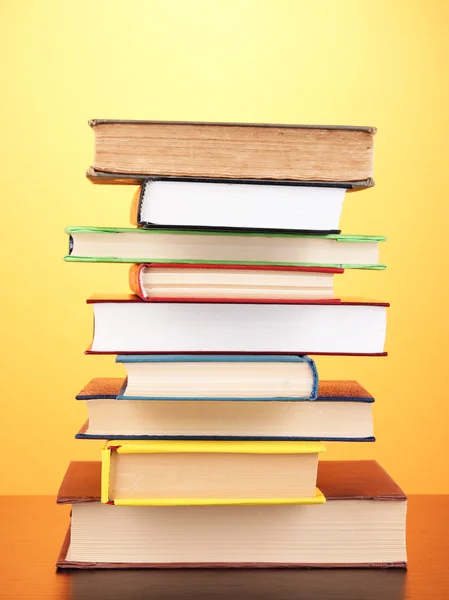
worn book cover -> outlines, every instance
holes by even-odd
[[[373,139],[376,129],[372,127],[231,123],[176,122],[95,119],[88,122],[95,133],[95,150],[93,170],[87,174],[93,182],[107,178],[112,183],[138,182],[144,176],[286,180],[310,182],[353,182],[363,187],[372,186],[373,166]]]

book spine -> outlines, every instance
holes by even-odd
[[[134,353],[134,355],[124,354],[118,354],[116,360],[119,363],[160,362],[220,362],[281,362],[286,363],[297,362],[307,363],[314,362],[309,357],[301,355],[293,354],[281,355],[277,354],[273,355],[267,354],[263,355],[259,354],[250,354],[246,353],[240,354],[200,353],[195,353],[175,354],[171,353],[159,354],[158,353],[150,354],[142,354]]]
[[[168,440],[146,441],[140,440],[136,443],[131,442],[119,443],[114,439],[109,439],[103,449],[123,454],[201,454],[205,453],[220,454],[258,454],[262,455],[305,454],[319,454],[325,452],[326,448],[321,442],[299,441],[295,442],[247,441],[226,441],[206,440],[202,438],[198,440]],[[103,464],[109,478],[111,457],[105,453]]]
[[[171,498],[125,498],[115,499],[107,503],[119,506],[125,506],[144,507],[148,506],[157,507],[196,506],[255,506],[274,505],[278,506],[283,505],[303,505],[324,504],[326,499],[320,490],[316,488],[315,495],[311,497],[273,498]]]
[[[141,186],[135,192],[132,199],[130,211],[130,223],[136,227],[140,227],[140,216],[141,206],[143,198],[145,187],[145,182],[143,182]]]
[[[101,502],[105,504],[109,504],[109,480],[110,472],[111,450],[109,447],[104,447],[101,451]]]
[[[318,395],[318,390],[319,382],[318,371],[314,360],[304,354],[303,358],[305,362],[307,362],[311,370],[313,381],[311,393],[309,399],[312,400],[316,400]]]
[[[129,275],[129,286],[132,293],[138,296],[143,300],[147,300],[145,293],[141,284],[141,272],[145,265],[139,264],[134,264],[130,266]]]

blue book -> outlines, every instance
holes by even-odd
[[[169,401],[157,400],[147,401],[118,399],[125,380],[118,379],[94,379],[78,394],[77,399],[86,401],[89,419],[76,437],[82,439],[117,439],[216,440],[369,441],[374,441],[372,411],[373,397],[356,381],[320,381],[316,399],[294,399],[279,401],[255,400],[241,401],[189,400],[173,398]]]
[[[314,361],[307,356],[293,355],[246,355],[158,354],[154,355],[117,355],[116,362],[123,364],[128,375],[116,399],[121,400],[181,400],[248,401],[287,401],[308,399],[312,400],[316,398],[318,385],[318,375]]]

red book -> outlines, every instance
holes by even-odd
[[[145,301],[162,302],[166,301],[179,302],[295,303],[306,301],[317,301],[329,303],[338,303],[338,299],[334,298],[333,275],[343,273],[344,269],[334,268],[227,264],[222,264],[152,263],[150,264],[135,264],[130,267],[129,282],[131,291]]]
[[[156,353],[234,353],[372,355],[385,355],[384,348],[386,329],[386,309],[389,304],[358,299],[339,300],[337,304],[312,300],[290,303],[255,303],[250,299],[246,303],[220,302],[159,302],[146,302],[134,295],[124,296],[94,296],[86,302],[93,304],[95,320],[93,342],[87,353],[137,354]]]

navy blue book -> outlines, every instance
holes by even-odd
[[[118,378],[94,379],[77,395],[76,399],[86,401],[89,418],[76,437],[80,439],[110,439],[231,440],[352,441],[374,441],[372,411],[373,397],[356,381],[319,381],[316,399],[293,398],[271,399],[259,399],[252,397],[215,400],[176,398],[172,396],[170,400],[153,399],[149,400],[123,400],[122,392],[126,387],[126,380]],[[192,364],[180,361],[180,365]]]

